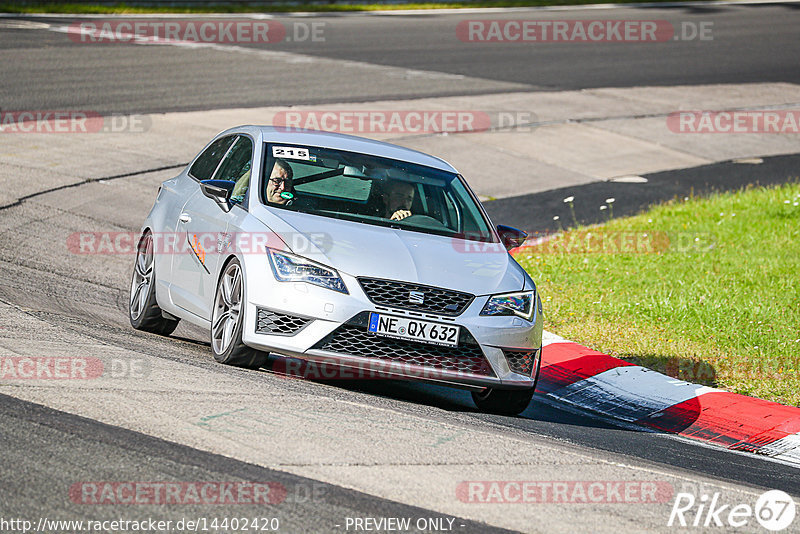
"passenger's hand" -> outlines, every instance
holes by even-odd
[[[392,220],[401,220],[412,215],[412,213],[408,210],[398,210],[394,212],[390,218]]]

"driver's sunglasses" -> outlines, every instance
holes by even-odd
[[[292,179],[288,178],[269,178],[269,181],[273,183],[275,186],[279,186],[283,183],[289,185],[291,185]]]

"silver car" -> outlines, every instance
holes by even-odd
[[[288,369],[301,369],[285,362],[336,367],[344,377],[424,380],[469,389],[478,408],[492,413],[517,414],[526,408],[533,394],[539,371],[542,342],[542,307],[533,281],[507,251],[525,241],[525,233],[506,226],[493,226],[477,198],[457,171],[441,159],[398,146],[352,136],[260,126],[240,126],[216,136],[181,174],[163,183],[142,229],[130,290],[130,321],[134,328],[164,335],[172,333],[181,318],[209,330],[214,359],[222,363],[255,368],[265,365],[269,352]]]

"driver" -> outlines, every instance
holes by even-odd
[[[385,185],[385,189],[383,197],[384,209],[383,217],[393,220],[401,220],[412,215],[411,208],[415,195],[415,188],[412,183],[396,180],[392,180]]]
[[[293,171],[290,165],[284,159],[276,159],[271,173],[267,183],[266,195],[268,203],[286,205],[291,205],[294,196],[293,179]]]

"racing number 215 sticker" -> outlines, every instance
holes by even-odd
[[[310,160],[308,149],[304,148],[280,146],[272,146],[272,153],[273,157],[306,160]]]

